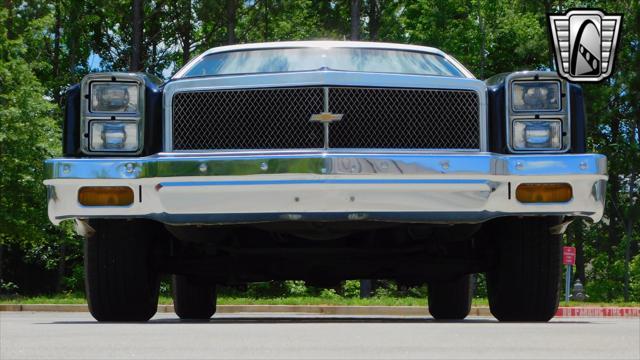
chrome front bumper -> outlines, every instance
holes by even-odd
[[[517,215],[565,215],[587,217],[597,222],[603,215],[606,184],[606,157],[595,154],[565,155],[504,155],[488,153],[386,152],[319,150],[315,151],[282,151],[206,153],[189,154],[165,153],[139,158],[52,159],[46,162],[49,218],[55,223],[72,218],[149,218],[172,224],[202,224],[310,220],[372,220],[406,222],[463,223],[481,222],[498,216]],[[135,195],[135,203],[125,207],[86,207],[78,203],[78,189],[84,186],[131,186]],[[515,200],[515,190],[519,183],[569,183],[573,188],[573,199],[565,203],[525,204]]]

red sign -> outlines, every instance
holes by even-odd
[[[576,248],[572,246],[564,246],[563,249],[563,264],[566,265],[574,265],[575,263],[576,252]]]

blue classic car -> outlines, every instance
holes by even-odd
[[[91,73],[67,92],[64,126],[64,156],[46,162],[49,218],[55,223],[73,218],[79,233],[85,236],[86,292],[91,313],[98,321],[146,321],[156,313],[160,274],[172,274],[175,311],[181,319],[209,319],[216,310],[216,286],[275,280],[298,279],[320,286],[333,286],[346,279],[391,279],[403,284],[428,284],[428,309],[435,319],[463,319],[470,311],[473,274],[486,272],[491,312],[502,321],[548,321],[558,307],[562,233],[576,216],[597,221],[602,217],[607,176],[605,156],[585,152],[585,116],[582,89],[550,72],[529,71],[501,74],[484,81],[478,80],[454,58],[434,48],[383,43],[315,41],[250,44],[213,48],[192,60],[165,83],[142,73]]]

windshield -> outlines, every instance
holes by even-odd
[[[442,56],[434,54],[400,50],[355,48],[276,48],[241,51],[235,51],[211,54],[204,57],[183,76],[188,77],[218,75],[259,73],[292,72],[325,69],[361,72],[397,73],[410,74],[464,77],[461,71]]]

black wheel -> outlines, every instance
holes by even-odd
[[[471,286],[472,286],[472,275],[465,275],[452,281],[442,282],[430,282],[428,285],[428,304],[430,314],[437,320],[460,320],[465,318],[469,313],[471,308],[472,294]]]
[[[487,282],[490,311],[499,321],[548,321],[554,316],[558,308],[559,300],[559,288],[561,276],[561,251],[562,235],[551,234],[550,230],[552,226],[560,224],[562,219],[558,217],[542,217],[538,218],[503,218],[494,225],[492,234],[498,262],[494,270],[487,273]]]
[[[175,312],[181,319],[188,320],[207,320],[211,318],[215,312],[216,308],[216,286],[200,281],[191,277],[182,275],[173,275],[172,281],[173,285],[173,290],[172,292]]]
[[[155,258],[155,252],[153,246],[154,234],[150,223],[146,221],[102,220],[92,220],[89,225],[96,231],[84,241],[84,258],[86,295],[90,312],[97,321],[147,321],[156,313],[157,309],[159,286],[159,278]]]

